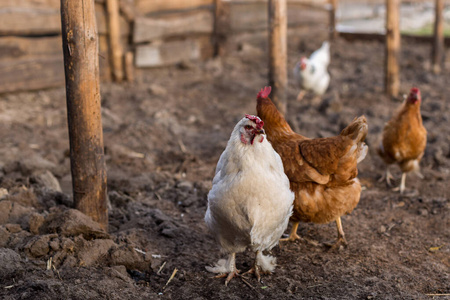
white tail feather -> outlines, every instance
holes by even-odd
[[[368,146],[365,144],[363,144],[359,156],[357,160],[357,163],[361,162],[366,156],[368,152]]]

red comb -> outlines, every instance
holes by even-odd
[[[264,89],[260,89],[262,90],[257,94],[257,99],[264,99],[268,97],[271,92],[271,88],[270,86],[266,87],[268,86],[264,87]]]
[[[413,87],[413,89],[412,87],[410,93],[419,94],[420,92],[420,91],[417,87]]]
[[[245,117],[250,120],[254,122],[255,122],[255,125],[256,123],[258,129],[260,129],[264,126],[264,122],[258,117],[253,115],[246,114]],[[269,88],[269,94],[270,92],[270,86]]]

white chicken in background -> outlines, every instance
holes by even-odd
[[[330,48],[329,44],[326,40],[320,48],[313,52],[309,58],[301,57],[300,61],[295,66],[293,72],[294,76],[298,83],[301,89],[300,93],[298,95],[297,100],[301,100],[307,91],[311,91],[317,96],[322,96],[328,88],[330,80],[330,76],[327,69],[330,62]]]
[[[272,272],[276,265],[276,258],[272,256],[265,256],[262,252],[273,248],[278,242],[287,225],[292,212],[294,194],[290,191],[288,178],[285,174],[280,156],[275,152],[266,137],[263,128],[263,121],[257,116],[247,115],[238,122],[233,131],[227,145],[218,162],[212,188],[208,195],[208,207],[205,217],[205,221],[210,231],[218,243],[223,253],[228,254],[228,260],[222,259],[217,262],[214,267],[205,267],[209,272],[220,273],[216,278],[226,277],[225,286],[234,277],[240,275],[236,267],[235,258],[236,253],[245,251],[248,247],[257,254],[253,266],[247,273],[254,273],[259,282],[261,274],[267,274]]]

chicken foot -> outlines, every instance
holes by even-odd
[[[279,240],[280,243],[283,242],[293,242],[297,240],[305,241],[306,242],[311,245],[316,247],[319,246],[320,243],[314,240],[313,240],[306,238],[300,237],[297,233],[298,227],[300,222],[294,222],[292,226],[292,228],[290,234],[288,238],[284,238]],[[281,244],[280,245],[281,248]]]
[[[254,263],[252,268],[246,272],[241,275],[244,276],[248,274],[254,274],[257,279],[258,282],[261,282],[261,274],[262,274],[266,275],[271,273],[270,271],[266,270],[264,270],[264,264],[262,260],[263,260],[263,256],[261,252],[262,251],[256,251],[256,255]]]
[[[406,175],[406,173],[402,173],[401,182],[399,187],[392,189],[394,191],[400,191],[400,194],[403,194],[405,189]]]
[[[346,242],[345,234],[343,230],[341,219],[339,216],[336,220],[336,225],[338,233],[338,237],[335,243],[326,243],[325,245],[331,248],[332,249],[339,249],[341,245],[345,247],[348,245],[347,240]]]
[[[292,242],[296,240],[300,240],[302,238],[297,234],[297,230],[300,222],[294,222],[292,226],[290,234],[288,238],[284,238],[279,240],[281,242],[289,241]]]
[[[225,285],[226,287],[233,277],[241,276],[239,274],[240,271],[236,268],[235,259],[235,253],[231,253],[229,256],[228,262],[230,267],[230,272],[228,273],[223,273],[216,276],[213,278],[225,278],[226,276]]]
[[[386,171],[378,181],[378,182],[382,182],[382,181],[386,180],[386,182],[387,186],[391,187],[392,186],[391,181],[392,180],[394,179],[392,175],[389,170],[389,167],[386,167]]]

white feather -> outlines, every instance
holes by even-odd
[[[205,267],[207,271],[214,273],[220,273],[222,274],[231,272],[231,268],[232,269],[230,265],[229,260],[221,259],[213,266],[215,267],[211,267],[207,266]]]
[[[276,266],[276,258],[270,255],[266,256],[263,255],[262,252],[258,252],[256,260],[257,260],[257,263],[261,268],[263,272],[268,272],[272,273],[274,270]]]

